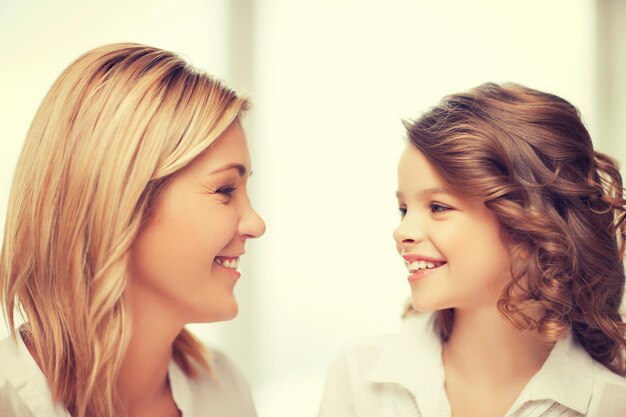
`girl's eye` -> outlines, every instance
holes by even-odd
[[[406,216],[407,211],[406,207],[400,207],[398,208],[400,215],[400,217],[403,218]]]
[[[430,209],[432,213],[438,213],[450,210],[451,208],[447,206],[437,203],[434,202],[430,204]]]
[[[221,188],[216,191],[219,195],[220,194],[224,195],[228,197],[231,197],[233,193],[236,189],[235,187],[229,185]]]

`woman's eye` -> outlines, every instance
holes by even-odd
[[[400,215],[400,217],[403,218],[406,216],[407,211],[406,207],[400,207],[398,208]]]
[[[231,197],[236,188],[232,186],[226,186],[221,188],[216,191],[219,195],[220,194],[224,195],[228,197]]]
[[[431,202],[430,207],[431,212],[436,213],[438,213],[446,211],[451,209],[450,207],[437,203],[432,203]]]

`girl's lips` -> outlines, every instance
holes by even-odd
[[[448,263],[444,259],[440,259],[418,254],[404,254],[402,256],[409,271],[408,281],[413,282],[432,274],[438,269]]]
[[[418,261],[422,261],[431,262],[437,264],[442,264],[447,262],[443,259],[440,259],[427,256],[418,254],[406,254],[402,255],[403,259],[408,262]]]
[[[440,266],[438,266],[434,268],[421,269],[414,271],[410,272],[409,276],[408,277],[408,281],[411,283],[430,275],[440,268]]]

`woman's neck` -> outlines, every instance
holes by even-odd
[[[168,319],[167,314],[163,314],[162,308],[158,308],[159,304],[146,299],[135,299],[131,303],[131,315],[132,319],[131,336],[120,370],[118,378],[118,392],[123,405],[130,416],[145,414],[138,411],[148,409],[151,405],[166,402],[173,404],[168,371],[172,356],[173,342],[182,329],[182,324]]]

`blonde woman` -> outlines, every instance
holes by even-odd
[[[266,226],[252,208],[246,190],[251,165],[245,135],[239,122],[248,102],[208,75],[198,71],[171,52],[135,44],[114,44],[92,50],[70,65],[52,87],[35,116],[18,163],[9,204],[0,263],[0,283],[3,307],[14,334],[0,343],[0,416],[150,417],[256,416],[248,387],[223,353],[209,352],[184,328],[185,323],[222,321],[234,318],[239,310],[232,291],[240,275],[237,266],[247,239],[261,236]],[[16,329],[17,315],[23,316],[25,324]]]

